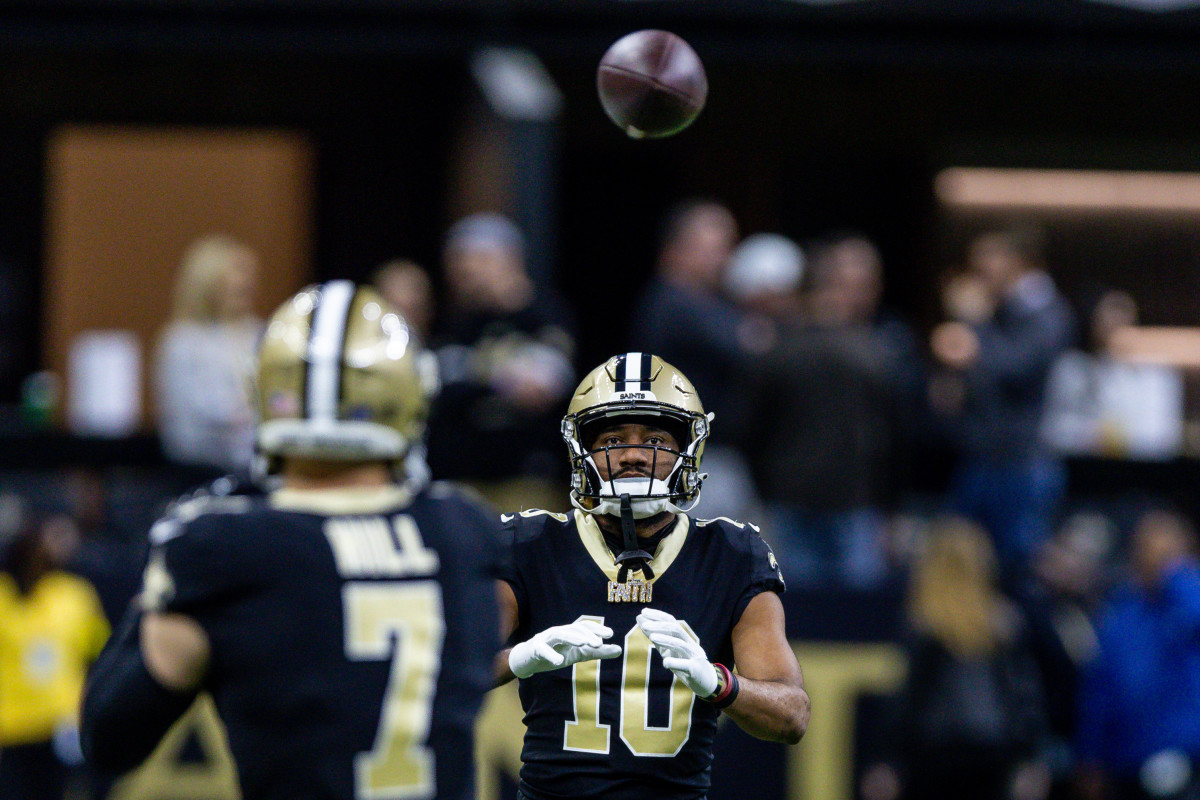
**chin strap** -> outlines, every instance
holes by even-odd
[[[619,567],[617,583],[625,583],[630,569],[640,569],[645,579],[650,581],[655,576],[649,565],[652,556],[647,552],[640,549],[636,532],[630,495],[623,493],[620,497],[620,516],[623,539],[625,550],[616,557],[616,562]]]

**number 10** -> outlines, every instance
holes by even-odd
[[[634,626],[625,636],[621,665],[622,673],[620,704],[620,738],[634,755],[649,757],[670,757],[679,753],[690,735],[691,715],[695,694],[673,675],[670,692],[670,714],[666,727],[651,726],[648,722],[650,660],[652,644],[640,628]],[[564,723],[564,750],[605,754],[610,752],[610,725],[600,723],[599,716],[601,660],[578,662],[572,668],[572,693],[575,718]],[[603,617],[584,615],[575,621],[589,620],[604,624]],[[681,623],[688,634],[699,643],[699,638],[686,623]]]

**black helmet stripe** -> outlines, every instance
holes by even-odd
[[[618,357],[614,379],[616,392],[635,391],[651,391],[651,364],[652,356],[638,352],[630,352]]]
[[[340,398],[344,343],[347,320],[356,288],[352,282],[341,280],[327,283],[322,289],[313,312],[308,343],[305,401],[305,416],[309,419],[336,420]]]

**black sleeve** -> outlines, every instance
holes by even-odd
[[[107,644],[91,671],[82,701],[80,731],[83,750],[88,761],[98,772],[116,775],[125,773],[140,765],[153,751],[167,731],[190,707],[196,696],[195,692],[174,692],[162,686],[148,672],[142,657],[140,645],[141,609],[131,606],[114,635]]]
[[[510,585],[517,602],[518,612],[518,622],[517,627],[510,636],[505,646],[509,646],[527,638],[528,602],[528,593],[517,560],[518,522],[522,520],[520,514],[501,514],[500,540],[501,556],[498,566],[499,577]]]
[[[166,519],[156,523],[151,535],[153,543],[143,581],[142,606],[148,610],[186,614],[208,629],[214,615],[219,613],[230,600],[237,597],[261,578],[262,547],[258,538],[248,535],[237,514],[203,513],[190,520]]]
[[[753,597],[765,591],[772,591],[781,595],[785,590],[785,584],[777,562],[770,548],[753,527],[748,525],[747,530],[749,546],[748,566],[749,576],[745,587],[736,604],[734,611],[734,619],[738,620]]]

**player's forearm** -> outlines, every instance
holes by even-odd
[[[493,689],[511,681],[516,678],[509,664],[509,656],[512,648],[505,648],[498,652],[494,660],[494,676]]]
[[[131,610],[95,665],[90,676],[81,707],[81,740],[85,755],[94,768],[106,773],[119,774],[134,768],[148,757],[168,729],[190,706],[195,696],[194,692],[174,692],[162,686],[148,672],[141,653],[139,627],[141,612]]]
[[[806,691],[800,686],[785,682],[754,680],[738,676],[739,689],[737,699],[724,710],[744,731],[760,739],[794,744],[799,742],[807,729],[810,713],[810,700]]]

